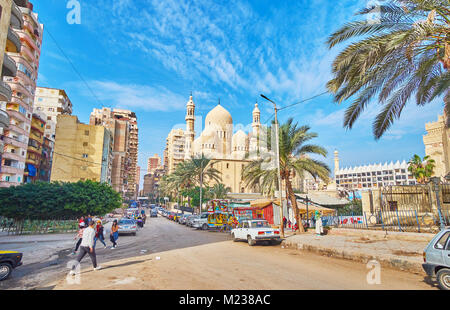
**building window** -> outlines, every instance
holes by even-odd
[[[83,159],[84,158],[88,158],[88,154],[82,154]]]
[[[89,135],[89,131],[87,129],[85,132],[86,137],[87,136]]]
[[[87,142],[83,142],[83,146],[88,146],[88,143]]]

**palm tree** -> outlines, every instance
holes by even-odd
[[[446,116],[450,116],[450,72],[450,37],[449,0],[391,0],[386,4],[363,9],[356,14],[367,19],[348,23],[330,36],[327,43],[330,48],[349,40],[354,41],[340,53],[334,61],[332,69],[334,78],[327,83],[328,90],[334,94],[335,101],[340,103],[352,97],[356,98],[345,111],[344,127],[351,129],[357,119],[376,95],[383,106],[373,123],[373,134],[378,140],[400,115],[408,100],[415,94],[416,104],[422,106],[442,95],[447,94],[444,99]],[[368,17],[374,12],[380,12],[379,22],[374,22]],[[360,41],[353,40],[363,35]]]
[[[220,173],[217,169],[213,168],[213,164],[216,162],[206,157],[203,153],[201,156],[195,157],[183,163],[184,167],[183,174],[184,172],[184,177],[190,179],[194,184],[199,185],[200,189],[200,212],[202,205],[202,191],[204,183],[210,181],[221,182],[221,178]]]
[[[309,132],[310,126],[301,126],[299,127],[297,123],[293,124],[293,119],[291,118],[279,128],[279,155],[281,179],[285,182],[288,196],[295,214],[295,217],[301,232],[305,232],[300,220],[296,197],[292,187],[291,178],[295,173],[302,176],[305,171],[310,173],[313,177],[328,181],[330,170],[326,164],[318,160],[311,158],[307,155],[312,154],[326,157],[327,152],[323,147],[312,144],[305,144],[310,140],[318,136],[316,133]],[[244,169],[242,175],[243,179],[247,186],[254,186],[259,185],[264,194],[271,193],[273,197],[274,190],[278,188],[277,175],[277,165],[273,163],[272,158],[263,157],[262,159],[255,160],[249,163]],[[270,126],[267,130],[267,148],[273,149],[271,141],[271,130]],[[284,235],[283,225],[281,225],[282,233]]]
[[[416,179],[418,183],[423,184],[427,183],[430,177],[433,175],[435,166],[435,161],[432,159],[430,159],[430,156],[425,156],[422,160],[416,153],[408,163],[408,171],[412,173],[412,174]]]
[[[211,194],[214,199],[222,199],[226,198],[227,195],[230,191],[231,193],[231,188],[221,183],[217,183],[219,184],[214,184],[214,186],[209,189],[209,190]]]

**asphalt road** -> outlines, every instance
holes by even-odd
[[[395,270],[383,269],[383,284],[378,286],[371,286],[366,283],[367,268],[364,264],[281,248],[281,246],[260,246],[250,247],[244,242],[232,243],[229,235],[224,233],[195,230],[168,220],[162,217],[148,219],[145,227],[138,232],[137,236],[119,236],[117,249],[104,248],[97,242],[97,257],[99,264],[107,268],[97,272],[91,272],[92,266],[88,255],[82,260],[83,279],[90,279],[80,287],[65,287],[64,280],[68,272],[66,265],[74,257],[69,255],[71,248],[54,253],[54,258],[43,262],[25,264],[17,269],[9,280],[0,283],[0,289],[51,289],[59,282],[57,289],[103,289],[112,284],[104,279],[115,279],[128,281],[132,278],[134,282],[127,286],[113,285],[115,289],[278,289],[429,289],[436,288],[427,282],[423,276]],[[210,275],[218,273],[221,275],[216,282],[212,281]],[[157,260],[156,256],[161,256],[161,260]]]
[[[143,228],[139,230],[136,236],[128,235],[120,235],[117,249],[110,249],[111,243],[109,240],[109,230],[110,224],[105,225],[106,229],[106,243],[108,247],[105,250],[103,244],[97,241],[96,250],[98,264],[115,260],[176,249],[223,241],[229,239],[229,235],[221,233],[200,231],[180,225],[159,216],[155,218],[147,217],[146,223]],[[24,265],[15,269],[8,280],[0,282],[0,289],[52,289],[49,284],[66,275],[69,270],[66,265],[77,256],[70,255],[72,248],[68,248],[50,253],[45,248],[42,250],[47,252],[39,256],[48,257],[44,261],[27,264],[24,257]],[[81,263],[81,268],[92,266],[90,259],[87,255]],[[23,243],[9,246],[10,249],[20,249],[24,247]],[[67,244],[66,240],[63,244]]]

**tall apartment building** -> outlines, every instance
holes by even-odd
[[[139,193],[140,189],[140,166],[137,166],[136,171],[135,184],[136,182],[136,193]]]
[[[150,173],[154,172],[157,169],[161,167],[161,158],[158,154],[154,154],[154,156],[148,158],[147,169],[147,174]]]
[[[120,117],[116,118],[112,110],[105,107],[101,109],[94,109],[90,116],[90,125],[101,125],[108,129],[111,133],[114,139],[113,154],[113,160],[111,176],[111,181],[113,189],[120,193],[124,198],[128,189],[128,169],[129,171],[131,161],[129,157],[129,148],[128,144],[129,134],[129,121]]]
[[[138,131],[137,118],[135,113],[131,111],[127,110],[119,109],[114,109],[113,114],[116,119],[127,121],[129,125],[128,138],[128,156],[129,160],[128,173],[128,185],[127,192],[126,196],[133,199],[137,199],[139,182],[136,182],[137,169],[138,153]]]
[[[11,99],[7,101],[6,109],[10,119],[10,124],[3,134],[4,150],[2,161],[2,173],[0,183],[1,188],[19,184],[23,182],[23,178],[33,111],[33,103],[39,66],[40,53],[42,41],[43,29],[43,25],[39,23],[38,16],[33,10],[33,5],[26,0],[18,0],[12,3],[10,27],[7,32],[7,40],[5,49],[6,53],[3,59],[3,81],[7,83],[12,91]],[[20,14],[22,19],[22,24],[20,21]]]
[[[49,139],[48,138],[44,136],[43,141],[42,152],[41,161],[39,169],[39,180],[42,181],[46,182],[50,182],[51,169],[52,165],[54,146],[54,141]]]
[[[65,115],[72,115],[72,104],[69,98],[64,90],[60,89],[49,88],[41,87],[37,87],[36,90],[34,100],[34,112],[37,113],[42,112],[46,115],[45,119],[46,121],[45,132],[44,136],[50,140],[55,141],[55,136],[57,116],[62,114]]]
[[[149,173],[144,176],[143,193],[144,196],[151,197],[155,198],[158,194],[158,190],[160,181],[161,179],[165,174],[165,170],[161,167],[157,169],[156,169],[151,173]]]
[[[105,182],[111,184],[111,175],[113,156],[113,137],[109,130],[102,126],[83,124],[79,122],[76,116],[64,115],[58,115],[57,120],[53,161],[51,173],[51,181],[76,182],[80,180],[91,180],[101,182]]]
[[[181,129],[172,129],[169,134],[166,140],[166,144],[165,155],[167,159],[165,157],[165,169],[168,174],[172,173],[175,169],[178,164],[184,161],[185,157],[185,132]]]
[[[27,153],[26,164],[24,172],[24,183],[30,183],[39,180],[40,169],[43,149],[44,135],[45,125],[46,123],[44,118],[45,114],[40,115],[33,113],[32,117],[30,133],[29,137]]]

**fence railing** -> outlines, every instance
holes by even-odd
[[[77,232],[78,228],[78,224],[76,220],[29,220],[27,219],[19,221],[2,217],[0,217],[0,233],[5,233],[14,235],[35,234],[63,233]]]
[[[322,218],[323,226],[342,228],[364,229],[381,230],[405,232],[434,232],[439,229],[441,216],[445,225],[450,225],[450,209],[442,210],[441,215],[436,212],[419,212],[415,210],[378,211],[372,213],[368,212],[363,212],[358,214],[354,213],[349,213],[337,215],[323,216]],[[314,221],[311,226],[315,227]]]

